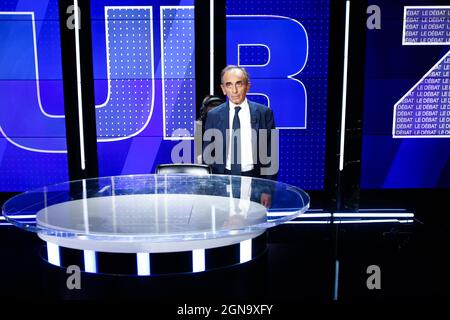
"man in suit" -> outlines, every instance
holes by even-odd
[[[233,65],[229,65],[221,71],[221,87],[224,94],[228,97],[228,101],[208,112],[206,123],[203,150],[204,162],[212,167],[213,174],[222,174],[238,175],[270,179],[275,179],[278,168],[278,154],[271,154],[276,148],[272,144],[272,131],[275,127],[274,118],[272,110],[266,106],[250,101],[246,96],[250,86],[249,75],[244,68]]]

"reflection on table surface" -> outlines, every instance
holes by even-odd
[[[15,225],[30,231],[47,233],[52,235],[61,233],[65,236],[136,236],[195,235],[204,234],[207,238],[214,234],[239,230],[246,232],[261,230],[294,218],[306,211],[309,205],[309,196],[299,188],[275,181],[246,177],[217,175],[195,176],[181,175],[139,175],[107,177],[67,182],[27,192],[8,200],[3,207],[3,214]],[[21,219],[25,215],[36,215],[36,218],[25,221]],[[276,218],[269,217],[271,212],[277,212]]]

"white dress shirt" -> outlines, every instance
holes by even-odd
[[[235,107],[237,106],[242,107],[238,114],[240,122],[241,150],[241,171],[245,172],[253,170],[254,166],[253,156],[252,151],[252,137],[251,118],[249,106],[247,98],[239,105],[236,105],[229,100],[229,144],[227,151],[226,169],[231,171],[231,152],[233,128],[233,121],[235,113]]]

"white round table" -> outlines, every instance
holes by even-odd
[[[309,208],[309,196],[299,188],[276,181],[246,177],[218,175],[198,176],[179,174],[175,175],[139,175],[107,177],[67,182],[23,193],[10,199],[4,204],[2,212],[8,221],[20,228],[34,232],[46,243],[46,260],[52,264],[62,267],[76,265],[86,272],[101,273],[151,275],[172,273],[197,272],[247,262],[261,254],[266,249],[266,229],[295,218],[304,213]]]

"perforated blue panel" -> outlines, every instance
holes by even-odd
[[[152,95],[153,80],[153,53],[152,12],[151,8],[145,9],[119,8],[106,8],[107,55],[109,70],[109,99],[103,104],[97,107],[97,127],[98,137],[102,139],[119,137],[123,138],[134,135],[147,125],[153,106]]]
[[[195,36],[194,23],[194,11],[193,7],[183,9],[166,7],[168,8],[162,8],[162,15],[163,19],[162,23],[163,37],[163,55],[164,59],[163,68],[164,93],[165,133],[165,137],[193,137],[194,133],[195,105],[195,74],[194,43]]]

